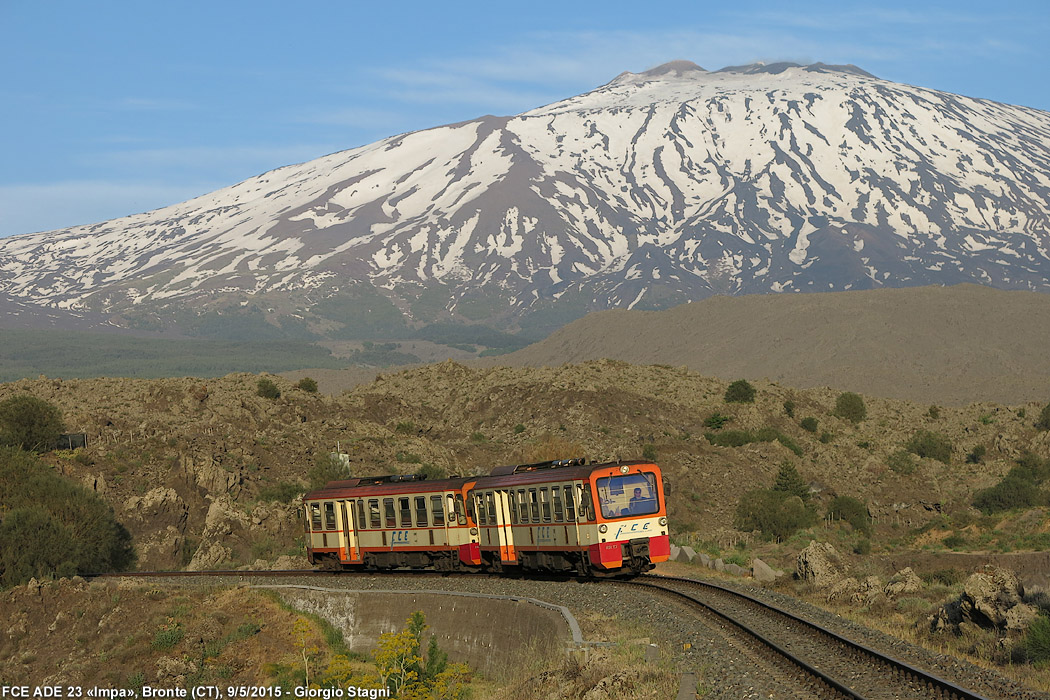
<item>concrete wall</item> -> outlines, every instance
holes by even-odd
[[[403,592],[327,591],[297,588],[279,588],[281,595],[291,606],[321,616],[342,631],[349,649],[366,654],[373,649],[382,633],[399,631],[413,611],[421,610],[430,628],[424,634],[424,649],[432,633],[452,661],[467,663],[474,670],[489,678],[503,678],[528,664],[528,655],[540,653],[546,656],[561,653],[572,640],[570,629],[561,613],[528,602],[427,592]]]

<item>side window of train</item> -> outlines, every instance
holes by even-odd
[[[551,491],[553,507],[553,511],[554,521],[559,523],[564,522],[564,512],[562,500],[562,489],[558,486],[554,486]]]
[[[414,499],[415,503],[416,519],[416,526],[421,528],[429,526],[427,509],[425,496],[416,496]]]
[[[313,530],[320,530],[322,526],[320,507],[317,503],[310,504],[311,514],[311,524]]]
[[[494,492],[485,492],[485,500],[489,523],[493,525],[497,524],[495,497]]]
[[[378,499],[370,499],[368,503],[370,527],[374,529],[380,529],[382,524]]]
[[[402,528],[412,528],[412,515],[409,497],[400,497],[398,500],[400,515],[400,524]]]
[[[478,519],[475,506],[475,493],[473,490],[467,493],[466,503],[467,513],[470,519],[474,524],[478,524]]]
[[[577,485],[579,494],[580,513],[585,521],[593,521],[596,519],[590,490],[590,485],[585,483]]]
[[[576,520],[576,511],[573,490],[573,485],[566,485],[563,488],[567,521],[572,522]]]
[[[367,529],[365,508],[365,504],[363,499],[358,499],[356,506],[358,518],[358,529]]]
[[[520,521],[523,523],[529,523],[530,521],[528,510],[526,492],[524,489],[519,489],[517,493],[517,506],[520,516]]]
[[[463,506],[463,493],[456,493],[456,522],[462,525],[467,525],[467,520],[466,510]]]
[[[551,523],[551,503],[550,503],[548,487],[541,487],[539,491],[541,504],[542,520],[545,523]]]
[[[530,515],[532,523],[540,523],[540,512],[537,492],[537,488],[529,489]]]
[[[386,528],[397,528],[395,513],[394,502],[394,498],[384,498],[383,503],[384,507]]]
[[[487,525],[488,521],[487,512],[484,503],[484,494],[475,494],[475,511],[478,517],[476,522],[480,525]]]
[[[433,495],[431,498],[431,509],[433,517],[433,523],[435,527],[443,527],[445,524],[443,505],[443,499],[441,495]]]
[[[325,520],[325,527],[329,530],[336,530],[335,505],[333,502],[328,502],[324,504]]]
[[[519,524],[518,510],[515,491],[514,490],[504,491],[504,493],[507,499],[507,503],[510,514],[511,524],[515,525]]]

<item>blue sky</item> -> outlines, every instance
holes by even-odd
[[[95,222],[179,202],[274,168],[369,143],[388,135],[489,114],[512,114],[592,89],[625,70],[641,71],[672,59],[689,59],[709,69],[759,60],[856,64],[882,78],[1050,111],[1050,80],[1047,76],[1050,3],[1042,2],[694,2],[536,2],[516,4],[493,2],[403,2],[389,6],[336,0],[171,2],[0,0],[0,236]]]

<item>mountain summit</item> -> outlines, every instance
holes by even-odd
[[[381,337],[390,329],[451,320],[478,322],[540,335],[593,308],[661,308],[710,295],[841,290],[972,282],[1000,288],[1050,291],[1050,113],[889,82],[851,65],[754,64],[709,71],[687,61],[676,61],[639,73],[625,73],[592,91],[511,117],[492,117],[410,133],[270,172],[182,204],[94,225],[0,239],[0,306],[100,312],[117,325],[197,327],[195,318],[252,313],[281,333],[304,329],[333,337]]]

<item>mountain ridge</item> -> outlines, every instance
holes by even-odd
[[[24,305],[103,314],[111,324],[154,328],[193,325],[196,315],[259,313],[275,328],[302,327],[326,337],[383,337],[375,317],[401,328],[440,321],[483,323],[540,337],[589,311],[610,308],[658,309],[714,295],[837,290],[974,282],[996,287],[1050,291],[1050,113],[883,81],[854,66],[754,64],[711,71],[678,60],[513,117],[485,117],[396,136],[267,173],[171,207],[97,224],[0,240],[0,294]]]

